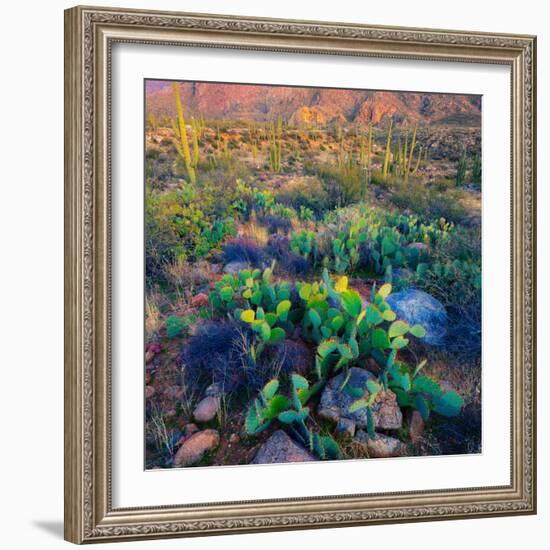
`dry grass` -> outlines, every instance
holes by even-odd
[[[155,292],[151,292],[146,296],[145,303],[145,323],[146,341],[148,342],[156,338],[162,325],[160,317],[160,311],[158,305],[158,297]]]
[[[146,424],[146,429],[151,438],[155,441],[155,444],[159,452],[166,450],[171,458],[173,458],[175,452],[173,439],[174,431],[173,429],[168,430],[164,418],[159,410],[155,410]]]
[[[259,246],[263,246],[267,245],[269,234],[267,228],[259,224],[257,221],[255,213],[253,212],[249,220],[241,225],[239,229],[239,233],[256,242]]]
[[[184,289],[189,290],[193,293],[196,287],[204,285],[209,281],[208,270],[208,264],[201,262],[195,262],[192,264],[182,258],[177,258],[174,262],[167,264],[164,268],[165,275],[168,281],[177,289]]]

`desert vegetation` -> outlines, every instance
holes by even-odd
[[[234,84],[229,103],[219,106],[223,84],[159,82],[150,87],[146,98],[145,143],[145,223],[146,283],[145,326],[146,468],[156,468],[467,453],[481,451],[481,173],[480,110],[475,98],[448,96],[435,99],[384,95],[348,94],[356,102],[345,115],[334,113],[340,99],[291,88],[278,88],[275,102],[266,86],[241,93]]]

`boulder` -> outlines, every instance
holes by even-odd
[[[201,292],[193,297],[191,301],[191,305],[196,308],[205,307],[209,306],[208,295],[205,293]]]
[[[341,417],[338,422],[335,431],[339,434],[351,438],[354,436],[356,428],[355,422],[347,418]]]
[[[189,466],[197,463],[203,458],[206,453],[216,448],[219,444],[220,439],[219,434],[216,430],[208,429],[209,430],[200,431],[194,434],[184,441],[177,452],[174,458],[173,465],[175,467]]]
[[[317,459],[309,453],[309,452],[295,442],[282,430],[276,430],[270,437],[260,448],[251,464],[264,464],[285,463],[315,461]]]
[[[448,325],[448,318],[445,308],[442,303],[426,292],[416,289],[408,289],[388,295],[387,302],[396,314],[398,319],[401,319],[412,325],[419,324],[424,327],[426,334],[422,341],[429,345],[438,346],[444,344],[446,338]]]
[[[207,396],[200,401],[195,408],[193,414],[194,417],[197,422],[201,422],[203,423],[208,422],[214,419],[219,409],[220,405],[220,398],[217,396]]]
[[[239,272],[245,269],[249,269],[249,264],[247,262],[239,261],[232,261],[225,265],[223,271],[228,274],[234,275],[238,275]]]
[[[318,411],[319,416],[325,419],[337,422],[342,418],[349,419],[361,428],[367,428],[367,413],[365,408],[353,413],[349,413],[349,407],[357,398],[352,396],[341,388],[344,378],[344,373],[341,373],[328,382],[322,394]],[[403,418],[394,393],[390,390],[379,393],[372,407],[375,424],[374,428],[392,430],[401,428]],[[364,369],[353,367],[350,371],[349,386],[357,388],[365,388],[367,380],[376,378],[373,374]],[[365,390],[367,397],[369,391]]]
[[[370,458],[385,458],[403,456],[406,454],[406,447],[402,442],[395,438],[381,434],[376,434],[375,440],[370,438],[367,441],[367,449]]]
[[[205,392],[205,396],[222,397],[224,394],[223,386],[220,383],[216,382],[214,382],[206,388]]]

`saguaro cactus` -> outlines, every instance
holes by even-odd
[[[269,157],[271,170],[276,173],[281,172],[282,160],[282,116],[279,115],[277,123],[278,124],[272,123],[269,150]]]
[[[393,119],[392,119],[389,126],[385,154],[383,168],[383,176],[386,180],[388,173],[391,154],[391,139],[392,135]]]
[[[175,144],[179,155],[183,159],[188,176],[192,184],[196,184],[196,177],[195,164],[191,156],[188,140],[185,120],[182,106],[178,82],[173,82],[172,85],[176,104],[177,114],[177,126],[174,120],[172,125],[179,139]],[[196,139],[196,132],[193,132],[194,138],[194,142],[197,144],[195,150],[195,157],[198,157],[198,143]]]

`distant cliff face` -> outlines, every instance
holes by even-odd
[[[395,123],[413,123],[428,124],[439,123],[481,126],[481,96],[357,90],[207,83],[203,82],[180,82],[180,91],[185,112],[197,116],[201,114],[206,118],[263,121],[273,120],[280,115],[291,124],[314,124],[323,125],[333,122],[384,125],[393,117]],[[161,115],[175,115],[175,107],[171,81],[146,81],[146,111]]]

